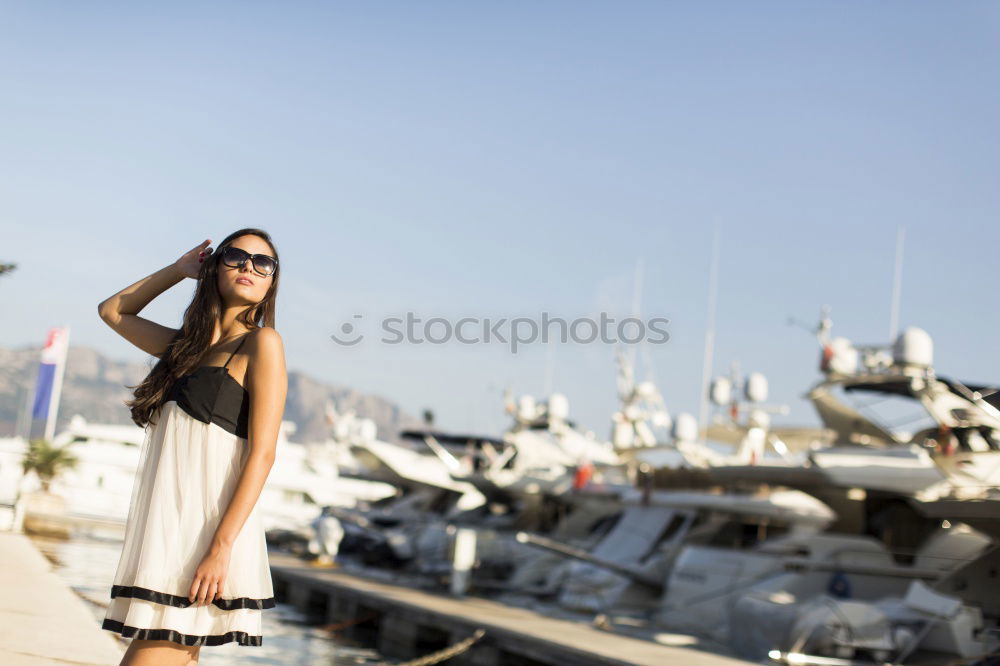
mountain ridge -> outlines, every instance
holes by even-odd
[[[89,422],[124,425],[133,423],[124,401],[131,399],[133,387],[142,381],[156,361],[151,356],[146,362],[126,362],[112,360],[93,348],[71,345],[69,349],[56,427],[56,433],[64,428],[74,414],[80,414]],[[377,426],[379,440],[399,442],[398,432],[402,429],[421,425],[420,419],[402,410],[396,403],[381,395],[361,392],[349,387],[325,383],[299,371],[289,370],[284,420],[295,422],[296,430],[291,439],[300,443],[326,439],[329,429],[325,416],[326,401],[331,399],[339,412],[353,410],[358,417],[371,418]],[[28,394],[34,388],[39,360],[39,348],[25,347],[12,349],[0,347],[0,436],[12,436],[16,427],[19,411],[24,409]]]

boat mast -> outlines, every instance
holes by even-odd
[[[897,231],[897,240],[891,305],[890,316],[890,325],[889,338],[890,342],[894,341],[897,335],[898,329],[900,302],[903,243],[904,231],[901,225]]]
[[[700,437],[707,427],[708,395],[708,384],[712,366],[715,328],[715,316],[718,275],[719,252],[721,232],[717,223],[713,233],[713,245],[710,272],[708,309],[705,337],[702,378],[699,401],[699,414],[698,421]]]

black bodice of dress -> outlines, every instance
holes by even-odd
[[[223,366],[202,366],[176,380],[167,393],[165,401],[175,400],[180,408],[194,418],[205,423],[214,423],[231,433],[243,438],[248,438],[250,400],[248,391],[236,381],[228,371],[227,367],[232,358],[246,340],[247,333]]]

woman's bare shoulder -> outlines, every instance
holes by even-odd
[[[252,331],[249,335],[248,346],[251,348],[247,350],[251,358],[259,358],[271,356],[277,356],[283,359],[284,351],[284,347],[282,338],[275,328],[265,326]]]

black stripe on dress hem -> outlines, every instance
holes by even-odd
[[[195,604],[186,597],[162,592],[143,587],[133,586],[112,585],[110,598],[123,597],[131,597],[171,606],[184,608]],[[276,603],[274,597],[260,598],[239,597],[230,599],[221,598],[213,600],[211,604],[223,610],[234,610],[243,608],[258,609],[266,609],[275,607]]]
[[[171,629],[162,629],[140,628],[129,626],[118,621],[105,618],[102,624],[102,629],[120,633],[123,637],[146,640],[166,640],[188,646],[215,646],[235,641],[240,645],[249,646],[262,646],[262,635],[252,635],[242,631],[232,631],[217,635],[200,635],[184,634]]]

